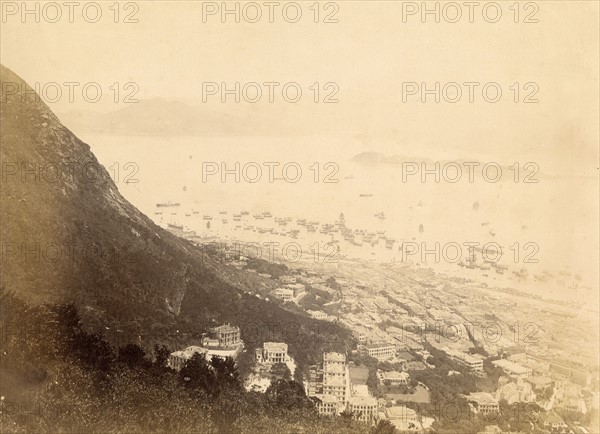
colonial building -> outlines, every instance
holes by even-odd
[[[258,348],[256,351],[256,358],[259,363],[285,363],[288,361],[288,357],[287,352],[288,348],[287,344],[283,343],[275,342],[265,342],[262,349]]]
[[[532,371],[530,368],[526,367],[505,359],[501,359],[492,362],[493,365],[500,368],[510,377],[516,379],[518,378],[523,379],[528,378],[532,376]]]
[[[381,384],[393,386],[398,386],[402,385],[407,386],[409,383],[409,374],[406,372],[401,372],[393,371],[385,372],[380,370],[377,372],[377,376]]]
[[[195,353],[203,354],[208,361],[214,356],[216,356],[224,359],[230,357],[235,360],[243,348],[243,343],[240,339],[240,332],[239,328],[228,324],[224,324],[220,326],[211,328],[209,334],[204,336],[201,341],[201,346],[189,346],[184,350],[176,351],[170,354],[168,363],[170,367],[176,370],[180,370],[184,365],[186,361],[192,357]]]
[[[335,398],[337,405],[336,414],[340,413],[346,408],[348,400],[350,396],[350,382],[349,371],[346,362],[346,355],[335,352],[323,353],[323,361],[320,365],[311,367],[309,371],[308,379],[305,385],[307,395],[319,399],[317,406],[321,414],[329,414],[324,412],[329,411],[331,402],[331,397]],[[326,396],[330,398],[323,398]]]
[[[285,302],[290,302],[294,300],[294,290],[289,288],[278,288],[273,291],[273,295],[278,298]]]
[[[347,411],[352,412],[354,418],[362,422],[369,423],[373,423],[377,420],[378,404],[377,399],[372,396],[354,395],[350,397],[347,406]]]
[[[494,414],[499,412],[499,403],[491,394],[483,392],[477,392],[464,396],[467,400],[473,407],[476,412],[485,415],[490,414]]]
[[[452,360],[468,368],[473,372],[483,372],[483,361],[481,358],[453,349],[445,348],[444,351]]]
[[[374,343],[370,344],[360,344],[357,348],[360,354],[369,356],[375,358],[379,360],[386,360],[390,359],[394,357],[396,352],[396,348],[394,345],[386,343]]]
[[[219,346],[223,348],[235,346],[240,344],[240,331],[239,327],[231,325],[227,323],[217,327],[212,328],[210,331],[213,336],[212,337],[218,341]]]

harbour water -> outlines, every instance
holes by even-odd
[[[339,138],[328,140],[328,146],[317,145],[311,138],[245,137],[241,138],[155,137],[96,135],[81,135],[113,177],[121,193],[158,224],[181,226],[199,236],[253,242],[295,242],[309,253],[321,248],[321,253],[368,260],[401,262],[430,267],[437,271],[476,278],[492,286],[514,287],[546,298],[571,300],[596,297],[598,284],[598,252],[592,247],[596,238],[590,235],[598,209],[582,199],[598,193],[593,177],[550,176],[541,169],[535,177],[537,183],[514,182],[514,173],[505,168],[501,180],[494,183],[478,177],[471,184],[465,171],[459,183],[435,182],[433,174],[423,183],[418,176],[403,178],[402,165],[356,163],[351,157],[364,150]],[[460,256],[463,261],[469,250],[467,243],[502,247],[501,256],[492,255],[493,262],[510,268],[502,273],[494,269],[459,267],[455,245],[461,246]],[[356,235],[354,243],[326,227],[334,228],[342,212],[347,227]],[[157,203],[180,203],[175,207],[156,208]],[[447,155],[437,155],[433,149],[428,159],[446,159]],[[222,178],[223,168],[229,172]],[[287,164],[287,173],[281,169]]]

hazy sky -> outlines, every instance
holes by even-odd
[[[466,5],[459,23],[435,22],[432,15],[423,24],[419,14],[402,19],[403,2],[349,1],[337,3],[336,23],[314,23],[313,2],[301,2],[302,18],[296,23],[287,23],[280,12],[284,2],[275,9],[274,23],[268,23],[268,7],[259,1],[263,15],[259,23],[233,22],[232,16],[223,24],[219,15],[209,16],[203,24],[202,2],[137,2],[136,23],[114,23],[113,2],[101,3],[103,16],[98,23],[85,22],[80,9],[75,10],[74,23],[69,23],[67,7],[63,7],[59,23],[37,22],[29,15],[25,23],[4,4],[1,37],[1,61],[30,83],[98,82],[104,94],[100,104],[89,104],[76,93],[76,101],[69,105],[66,96],[50,107],[57,111],[88,109],[103,111],[124,107],[110,102],[112,83],[135,82],[139,87],[137,98],[162,97],[202,101],[202,82],[297,82],[303,90],[303,99],[297,104],[286,103],[277,92],[274,104],[268,104],[265,95],[258,103],[222,104],[216,95],[205,104],[212,109],[245,113],[272,113],[274,123],[279,115],[293,118],[307,129],[334,135],[348,135],[365,142],[365,148],[394,153],[398,147],[436,146],[453,151],[458,156],[474,156],[509,161],[537,160],[573,171],[595,174],[598,156],[598,64],[598,3],[592,1],[538,2],[537,23],[514,23],[513,2],[502,2],[502,17],[498,23],[487,23],[478,7],[470,24]],[[480,85],[475,92],[475,102],[469,104],[465,86],[460,102],[420,103],[418,94],[402,101],[402,82],[434,83],[497,82],[503,90],[502,100],[495,104],[484,102]],[[337,104],[313,103],[312,83],[335,82],[339,87]],[[523,84],[534,81],[539,87],[537,104],[514,103],[513,83],[521,83],[520,100],[534,88],[522,89]],[[135,9],[121,4],[119,21]],[[319,20],[334,10],[321,4]],[[530,13],[521,1],[520,22]],[[55,11],[47,9],[47,17],[54,17]],[[456,12],[447,9],[448,18]]]

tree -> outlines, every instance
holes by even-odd
[[[373,434],[393,434],[397,431],[395,427],[389,420],[385,419],[384,420],[380,420],[376,426],[373,432]]]
[[[125,346],[118,349],[118,362],[126,364],[129,368],[133,368],[143,366],[148,366],[149,364],[145,357],[145,351],[139,346],[135,344],[129,344]]]
[[[194,353],[185,363],[181,370],[179,375],[185,386],[192,394],[201,390],[206,392],[210,395],[213,395],[216,381],[215,375],[205,358],[204,354],[198,353]]]
[[[273,364],[270,371],[272,375],[276,376],[274,377],[282,378],[286,380],[290,380],[291,378],[291,373],[289,369],[286,364],[282,363],[277,363]]]
[[[161,368],[166,367],[171,351],[164,345],[160,346],[160,348],[158,344],[155,344],[154,347],[155,358],[154,365]]]
[[[265,393],[266,400],[269,404],[272,411],[300,409],[314,409],[314,405],[311,400],[307,397],[302,386],[294,380],[277,379],[271,383]]]
[[[215,379],[220,389],[221,388],[230,388],[237,389],[241,387],[237,370],[233,358],[229,357],[223,359],[217,356],[213,356],[211,360],[211,364],[216,378]]]

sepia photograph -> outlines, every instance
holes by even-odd
[[[0,1],[0,434],[600,434],[600,0],[401,1],[397,0],[198,1],[192,0]]]

